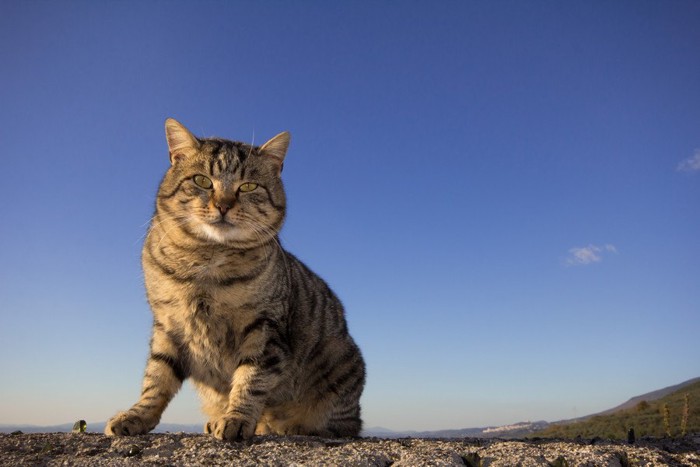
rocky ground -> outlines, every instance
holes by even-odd
[[[167,465],[216,466],[294,466],[301,465],[352,466],[521,466],[525,467],[534,466],[700,466],[700,435],[687,436],[681,439],[663,440],[641,440],[633,445],[601,440],[554,441],[550,440],[519,441],[467,439],[387,439],[367,438],[348,440],[332,440],[310,437],[258,437],[249,442],[233,443],[219,441],[209,436],[180,433],[153,434],[131,437],[114,438],[92,433],[44,433],[40,434],[0,434],[0,466],[33,465],[121,466],[140,465],[163,466]]]

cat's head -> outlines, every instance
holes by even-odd
[[[172,219],[188,235],[204,242],[223,244],[239,248],[251,248],[267,242],[277,235],[283,224],[286,208],[286,199],[280,175],[290,139],[288,131],[281,133],[259,147],[238,142],[215,138],[197,138],[175,119],[168,119],[165,124],[166,136],[170,154],[171,165],[162,182],[158,193],[157,208],[160,215]]]

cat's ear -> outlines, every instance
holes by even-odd
[[[188,156],[190,154],[197,151],[199,147],[199,140],[193,135],[179,122],[172,118],[168,118],[165,122],[165,127],[166,137],[169,149],[171,164],[174,164],[177,159]]]
[[[275,136],[260,147],[260,151],[264,154],[273,158],[277,164],[280,173],[282,170],[283,164],[290,142],[291,134],[286,131]]]

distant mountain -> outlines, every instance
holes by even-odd
[[[476,428],[469,428],[431,431],[394,431],[380,427],[368,428],[362,431],[362,437],[398,438],[410,437],[417,438],[496,438],[505,439],[522,438],[538,431],[545,429],[549,424],[547,421],[539,421],[535,422],[521,422],[510,425],[502,426],[495,426]]]
[[[55,425],[49,426],[21,425],[0,424],[0,433],[10,433],[16,431],[21,431],[24,433],[42,433],[65,432],[72,432],[73,423],[69,424]],[[88,431],[94,431],[88,426]]]
[[[10,433],[16,431],[21,431],[24,433],[51,433],[56,432],[63,433],[72,431],[74,423],[66,423],[66,424],[47,426],[23,425],[18,425],[0,424],[0,433]],[[203,424],[182,424],[160,423],[152,432],[161,433],[169,432],[174,433],[178,432],[199,433],[203,432]],[[103,433],[107,422],[96,422],[92,423],[88,422],[86,431],[90,433]]]
[[[361,435],[367,437],[384,437],[393,438],[398,432],[382,427],[371,427],[364,429]]]

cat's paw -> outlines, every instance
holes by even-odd
[[[120,412],[111,419],[108,422],[105,428],[105,434],[109,436],[130,436],[148,433],[153,428],[152,423],[149,423],[141,417],[131,412]]]
[[[205,426],[205,432],[214,436],[215,438],[228,441],[233,441],[249,439],[255,434],[256,422],[236,415],[226,415],[219,418],[210,420]]]

